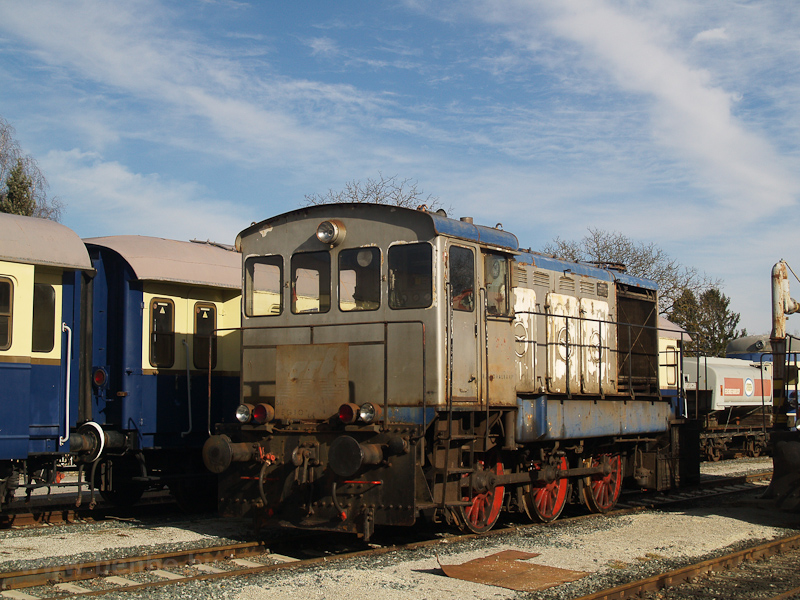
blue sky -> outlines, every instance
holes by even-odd
[[[305,2],[220,0],[174,1],[144,0],[47,2],[0,2],[0,114],[14,126],[23,149],[38,160],[55,194],[67,205],[63,222],[85,237],[126,233],[229,242],[249,223],[301,206],[305,195],[341,189],[347,181],[395,175],[417,181],[420,188],[453,209],[450,216],[472,215],[481,224],[501,223],[534,250],[555,238],[578,239],[594,226],[658,245],[680,261],[720,280],[750,333],[766,333],[770,328],[769,269],[781,257],[800,269],[797,204],[800,199],[800,12],[798,2],[571,0]]]

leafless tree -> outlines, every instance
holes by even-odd
[[[647,243],[635,241],[618,232],[610,232],[595,228],[589,228],[586,236],[579,240],[564,240],[557,238],[542,248],[541,252],[568,260],[600,264],[604,266],[623,266],[628,274],[653,280],[659,285],[659,312],[664,315],[670,314],[676,301],[687,289],[698,297],[707,290],[721,287],[721,281],[712,279],[695,268],[682,265],[654,243]]]
[[[19,144],[15,137],[15,130],[6,120],[0,117],[0,201],[4,204],[8,194],[8,186],[9,177],[15,170],[20,171],[24,174],[24,179],[29,188],[29,193],[33,200],[33,205],[30,209],[25,211],[26,215],[60,221],[63,209],[63,204],[57,197],[47,198],[48,184],[45,177],[34,158],[23,153]]]
[[[365,181],[355,180],[346,183],[344,189],[337,191],[330,189],[324,194],[313,194],[305,196],[305,206],[336,203],[365,203],[384,204],[416,209],[423,205],[431,212],[443,207],[438,197],[430,195],[425,196],[423,191],[418,188],[418,182],[407,178],[400,180],[397,175],[386,177],[380,172],[378,179],[367,178]]]

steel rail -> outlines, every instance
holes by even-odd
[[[50,584],[86,580],[109,575],[120,575],[144,572],[157,569],[188,565],[234,557],[251,556],[264,553],[264,545],[260,542],[246,542],[246,543],[205,548],[194,548],[189,550],[75,564],[0,573],[0,590],[18,589]]]
[[[753,561],[772,556],[791,549],[800,548],[800,534],[797,534],[755,546],[712,559],[707,560],[658,575],[580,597],[575,600],[621,600],[635,597],[644,592],[660,590],[683,583],[693,578],[713,572],[725,570],[747,561]],[[781,594],[778,598],[787,598],[792,597]]]

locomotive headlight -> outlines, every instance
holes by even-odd
[[[275,413],[274,408],[268,404],[261,403],[254,407],[251,413],[253,423],[262,424],[273,420]]]
[[[369,402],[368,402],[361,405],[359,411],[359,419],[366,424],[370,424],[379,419],[382,411],[380,406]]]
[[[241,423],[244,424],[248,423],[251,419],[253,414],[254,407],[249,404],[242,404],[237,407],[235,414],[236,419]]]
[[[341,422],[345,424],[353,424],[358,419],[360,408],[355,404],[351,403],[341,404],[338,413],[338,417]]]
[[[316,233],[318,240],[324,244],[332,246],[338,245],[344,239],[345,233],[344,225],[340,221],[334,220],[328,220],[319,224]]]

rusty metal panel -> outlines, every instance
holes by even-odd
[[[242,367],[242,402],[253,404],[274,402],[276,391],[276,348],[250,348],[244,354],[244,359]]]
[[[578,313],[579,307],[577,297],[554,293],[548,293],[546,305],[550,308],[547,320],[547,389],[552,393],[567,393],[568,389],[572,393],[579,393],[579,366],[580,354],[577,350],[579,342]]]
[[[609,310],[608,303],[603,301],[584,298],[580,300],[580,310],[582,318],[581,325],[581,392],[595,394],[601,391],[601,383],[603,393],[613,393],[612,380],[616,381],[616,361],[611,351],[611,343],[616,337],[616,331],[613,325],[609,324]]]
[[[486,324],[488,339],[488,386],[489,402],[491,406],[504,405],[512,405],[516,403],[516,391],[517,375],[515,371],[516,366],[515,343],[513,322],[506,319],[487,319]]]
[[[336,414],[340,405],[349,401],[349,345],[344,343],[334,344],[304,345],[285,345],[277,347],[276,415],[284,419],[326,419]]]
[[[445,565],[439,562],[441,569],[448,577],[520,591],[534,592],[586,577],[588,573],[570,570],[527,562],[523,562],[539,556],[539,554],[515,550],[505,550],[488,556],[481,557],[459,565]]]
[[[389,323],[388,328],[388,345],[387,349],[388,377],[387,381],[388,391],[388,397],[390,405],[422,406],[423,397],[423,328],[421,323]],[[429,384],[433,379],[432,368],[428,374]],[[430,348],[426,353],[429,358],[433,355]]]
[[[514,327],[515,348],[517,379],[517,392],[534,392],[536,365],[536,350],[535,346],[536,332],[535,312],[536,308],[536,292],[531,289],[517,287],[513,289],[514,295],[514,310],[515,314]]]
[[[570,439],[616,435],[628,435],[664,432],[669,429],[669,423],[672,416],[672,409],[669,401],[633,400],[561,400],[541,396],[531,400],[519,399],[516,429],[516,438],[519,443],[549,440]]]

